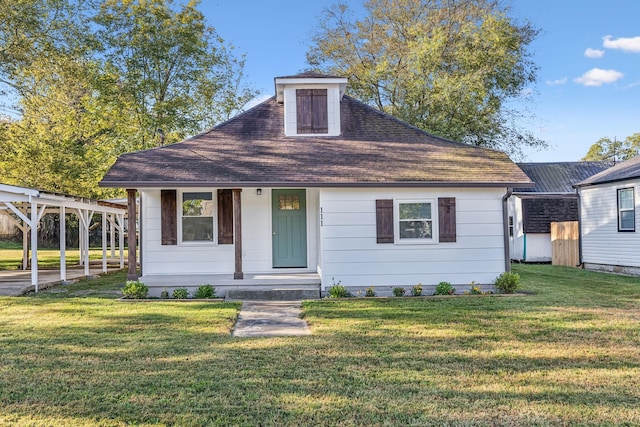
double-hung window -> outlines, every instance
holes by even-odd
[[[183,192],[182,195],[181,223],[182,229],[182,242],[213,242],[214,230],[214,202],[211,192]]]
[[[618,231],[635,231],[635,213],[634,192],[634,188],[617,189],[618,209]]]
[[[396,243],[427,243],[436,242],[435,229],[436,231],[436,219],[435,204],[433,200],[398,200],[396,204],[397,219],[396,232]]]

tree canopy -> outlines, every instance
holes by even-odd
[[[600,138],[596,143],[592,144],[587,154],[581,159],[585,161],[609,161],[618,162],[625,161],[640,155],[640,133],[636,133],[620,141],[615,138],[613,139],[606,137]]]
[[[517,124],[525,114],[512,107],[513,101],[522,101],[530,85],[536,81],[537,68],[531,59],[527,49],[539,32],[528,23],[518,24],[498,0],[369,0],[364,5],[364,18],[355,19],[347,4],[338,4],[326,10],[307,53],[307,62],[316,70],[349,77],[351,94],[363,101],[427,131],[457,141],[499,149],[518,156],[525,147],[542,147],[547,145]]]
[[[126,152],[174,142],[206,129],[238,112],[256,93],[244,83],[244,61],[206,22],[195,0],[174,8],[171,0],[97,0],[93,1],[43,0],[18,0],[0,4],[0,97],[4,118],[0,117],[0,170],[3,182],[96,197],[114,192],[97,188],[98,181],[119,155]]]

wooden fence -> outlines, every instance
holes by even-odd
[[[563,266],[576,267],[579,262],[579,230],[577,221],[569,221],[565,222],[551,222],[552,265],[559,265]]]

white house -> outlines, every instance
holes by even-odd
[[[519,163],[517,164],[536,185],[531,188],[515,188],[512,195],[509,199],[509,221],[510,255],[511,259],[522,262],[552,262],[551,222],[578,221],[578,208],[577,197],[573,185],[612,166],[612,162],[599,161],[595,162],[577,162]]]
[[[575,185],[579,196],[580,213],[581,261],[586,269],[605,271],[627,274],[640,275],[640,235],[636,228],[639,220],[640,204],[639,196],[640,188],[640,156],[618,164]]]
[[[127,188],[130,199],[140,192],[141,278],[156,293],[167,287],[210,283],[224,292],[228,287],[281,286],[287,283],[315,284],[323,289],[338,281],[348,287],[372,286],[387,289],[391,286],[432,285],[445,280],[455,285],[486,284],[509,268],[505,197],[511,188],[531,186],[530,180],[504,153],[445,140],[422,131],[344,95],[347,78],[305,73],[275,79],[276,96],[216,127],[180,143],[121,156],[104,177],[101,186]]]

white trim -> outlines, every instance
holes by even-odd
[[[421,198],[419,199],[394,199],[393,203],[394,215],[394,244],[399,245],[403,245],[407,244],[411,245],[438,244],[438,208],[437,199],[433,198]],[[408,204],[410,203],[429,203],[431,206],[431,219],[432,233],[431,238],[400,239],[400,223],[399,204]]]
[[[202,189],[185,189],[177,190],[176,210],[177,218],[178,245],[183,246],[218,246],[217,231],[217,220],[218,210],[217,189],[210,189],[204,188]],[[208,241],[183,241],[183,235],[182,231],[183,221],[183,211],[182,207],[183,203],[183,197],[184,193],[211,193],[213,207],[212,208],[212,220],[213,224],[212,233],[212,240]]]

